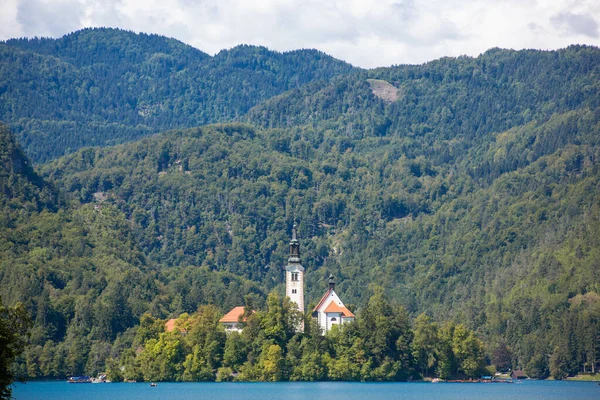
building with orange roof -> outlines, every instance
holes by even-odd
[[[241,306],[235,307],[221,318],[219,321],[225,328],[227,332],[235,331],[240,332],[242,331],[241,323],[246,322],[247,318],[244,315],[245,307]]]
[[[173,319],[169,319],[165,324],[165,331],[168,332],[172,332],[174,329],[175,331],[175,324],[176,320],[174,317]]]
[[[313,309],[312,316],[317,319],[318,324],[324,333],[328,332],[333,325],[341,325],[355,320],[355,316],[343,303],[335,291],[335,283],[333,275],[330,275],[328,283],[329,283],[329,288],[323,296],[315,308]]]
[[[166,332],[170,332],[174,331],[177,327],[176,328],[176,323],[177,319],[173,318],[174,319],[169,319],[165,324],[165,330]],[[179,330],[180,333],[185,336],[187,334],[186,330],[180,327]]]

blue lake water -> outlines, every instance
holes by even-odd
[[[527,381],[521,384],[455,383],[362,383],[340,382],[292,383],[159,383],[157,387],[150,387],[148,383],[71,384],[57,381],[43,381],[15,385],[13,395],[18,400],[40,399],[49,400],[112,400],[127,399],[160,400],[174,399],[179,400],[204,400],[223,399],[248,400],[252,399],[321,400],[370,399],[380,400],[397,399],[407,400],[414,399],[490,399],[494,400],[521,399],[525,400],[546,399],[566,399],[595,400],[600,399],[600,386],[593,382]]]

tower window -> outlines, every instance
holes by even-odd
[[[297,292],[297,290],[296,289],[292,289],[292,294],[296,294]]]
[[[294,281],[298,281],[298,273],[294,273],[296,272],[292,273],[291,274],[291,280]]]

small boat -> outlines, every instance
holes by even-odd
[[[103,383],[107,382],[107,379],[106,374],[101,374],[96,378],[92,378],[92,383]]]
[[[157,387],[158,385],[159,384],[152,382],[154,383],[150,383],[150,386],[153,387]]]
[[[92,379],[88,376],[73,376],[68,378],[67,382],[72,383],[91,383],[92,381]]]

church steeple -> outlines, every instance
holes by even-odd
[[[290,298],[291,301],[297,305],[298,309],[301,313],[304,313],[304,268],[301,264],[300,255],[300,246],[297,234],[297,228],[295,223],[292,229],[292,237],[289,246],[289,256],[287,265],[285,266],[286,288],[286,296]],[[298,328],[299,331],[303,331],[303,323]]]
[[[330,289],[334,290],[335,288],[335,283],[333,274],[330,274],[328,282],[329,286]]]
[[[297,237],[297,228],[295,222],[292,229],[292,238],[289,245],[290,252],[288,260],[288,263],[300,263],[300,253],[299,248],[300,246]]]

